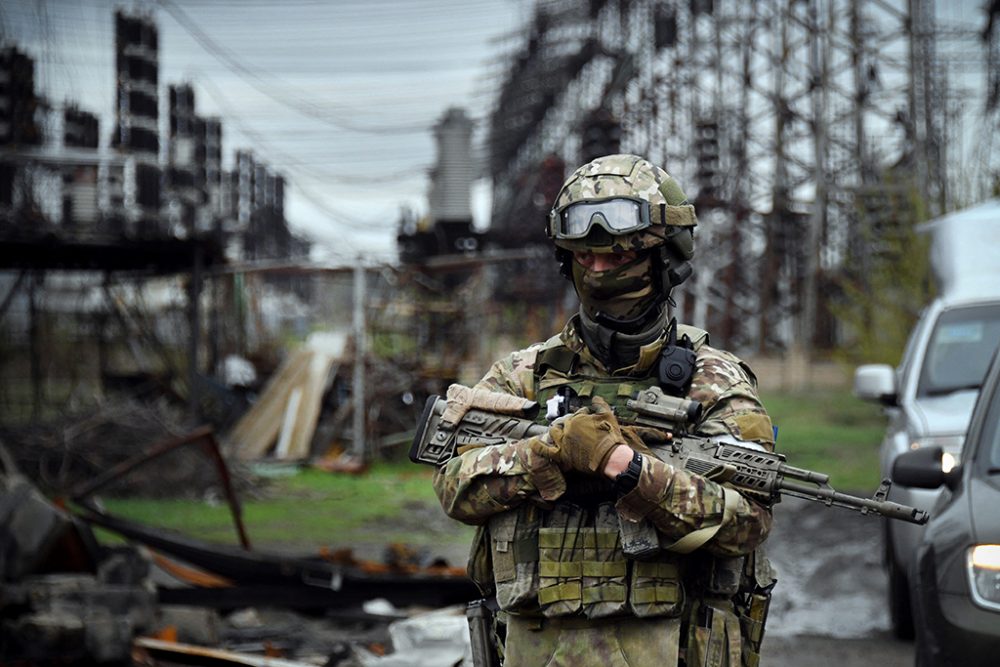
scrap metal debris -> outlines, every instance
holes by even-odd
[[[166,401],[140,401],[132,399],[107,400],[87,416],[66,415],[35,423],[18,426],[0,426],[0,437],[20,471],[38,485],[48,495],[65,497],[113,467],[131,459],[144,449],[143,443],[151,443],[188,434],[182,415]],[[144,468],[118,480],[103,491],[110,495],[152,497],[202,497],[218,488],[218,478],[202,452],[192,448],[182,448],[173,453],[158,466]],[[243,492],[252,489],[251,477],[240,465],[230,466],[234,487]]]
[[[303,662],[265,655],[261,656],[209,647],[160,640],[154,638],[140,637],[135,640],[136,652],[141,662],[151,661],[155,666],[157,657],[175,664],[195,664],[244,665],[248,667],[315,667],[315,663]]]
[[[0,446],[0,664],[128,664],[148,666],[189,664],[371,667],[459,665],[467,658],[467,634],[461,608],[478,593],[462,568],[454,568],[422,551],[403,545],[388,545],[384,563],[356,559],[350,550],[323,551],[316,555],[300,556],[249,550],[249,539],[240,547],[208,543],[106,514],[90,495],[119,477],[141,469],[142,464],[180,448],[195,446],[218,450],[210,429],[203,428],[160,443],[74,489],[75,502],[64,508],[52,502],[16,467]],[[92,527],[100,527],[127,538],[128,544],[111,548],[97,542]],[[219,455],[217,474],[226,475],[226,464]],[[234,517],[240,506],[232,494]]]
[[[73,488],[69,493],[72,500],[86,504],[93,493],[125,477],[137,469],[181,448],[196,445],[200,446],[212,462],[228,502],[240,542],[245,550],[251,547],[242,519],[242,509],[233,488],[232,477],[211,427],[203,426],[185,435],[169,439],[151,446],[146,451],[116,465],[93,478]]]
[[[464,604],[417,615],[391,623],[388,629],[394,652],[379,657],[363,650],[358,651],[358,659],[363,667],[412,667],[418,665],[424,667],[472,667],[472,653]]]
[[[100,662],[120,661],[129,658],[133,636],[151,627],[155,613],[156,594],[149,578],[149,563],[133,548],[111,549],[99,546],[89,526],[48,501],[28,479],[18,473],[8,455],[0,455],[0,663],[19,661],[30,664],[58,658],[66,663],[77,661]]]
[[[469,579],[446,567],[414,568],[390,568],[354,560],[345,554],[329,559],[318,556],[294,556],[256,551],[246,551],[236,547],[205,542],[163,529],[153,528],[99,511],[91,506],[80,509],[80,515],[90,523],[110,530],[148,547],[235,583],[232,587],[197,588],[193,587],[160,588],[160,601],[223,608],[250,606],[269,603],[291,609],[321,609],[359,605],[372,598],[381,597],[401,606],[418,604],[437,608],[476,598],[476,588]]]

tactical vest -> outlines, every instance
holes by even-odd
[[[622,548],[621,528],[614,504],[616,499],[609,480],[588,477],[568,480],[571,491],[546,512],[529,502],[491,518],[484,539],[488,536],[494,586],[500,608],[509,612],[550,617],[581,616],[588,618],[679,616],[685,607],[685,567],[689,559],[661,548],[648,560],[628,559]],[[602,396],[625,422],[633,416],[625,403],[638,391],[656,384],[656,377],[587,376],[575,372],[576,355],[563,345],[552,342],[540,349],[535,363],[534,388],[535,400],[544,406],[560,389],[568,388],[588,403],[593,396]],[[708,335],[689,326],[683,329],[699,348]],[[545,415],[539,415],[539,423],[545,423]]]

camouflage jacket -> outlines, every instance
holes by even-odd
[[[725,513],[725,495],[719,484],[646,455],[637,487],[617,500],[616,509],[626,518],[636,521],[646,517],[669,540],[677,540],[694,531],[721,525],[711,539],[701,547],[716,556],[735,556],[749,553],[765,540],[771,525],[771,510],[740,494],[736,506]],[[482,525],[492,516],[529,501],[548,509],[566,487],[557,468],[533,455],[519,443],[468,450],[441,468],[434,477],[434,488],[445,511],[450,517],[472,525]],[[751,370],[733,354],[707,346],[705,332],[681,325],[681,333],[694,334],[697,354],[696,367],[688,397],[702,403],[702,419],[694,431],[700,435],[729,437],[757,443],[768,450],[774,449],[771,423],[756,393],[756,379]],[[575,317],[557,337],[511,354],[497,362],[475,387],[535,399],[535,363],[540,350],[562,344],[579,356],[579,371],[589,374],[632,376],[650,372],[658,357],[663,338],[643,348],[635,365],[609,373],[589,352],[578,333]]]

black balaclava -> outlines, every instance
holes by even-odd
[[[627,333],[610,328],[591,319],[585,309],[581,307],[579,312],[580,332],[584,342],[596,358],[609,370],[615,370],[635,364],[638,360],[641,348],[652,343],[662,336],[668,321],[668,309],[666,304],[662,304],[644,327],[635,333]]]

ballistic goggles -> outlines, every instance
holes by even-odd
[[[603,227],[609,233],[615,236],[647,229],[651,225],[650,204],[645,200],[621,197],[596,201],[577,201],[550,213],[549,228],[550,236],[556,239],[581,239],[587,236],[596,225]]]

